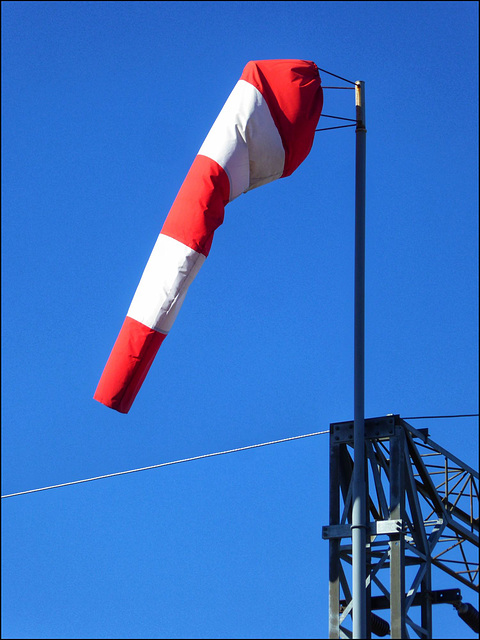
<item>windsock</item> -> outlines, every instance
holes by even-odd
[[[181,307],[188,289],[209,254],[215,230],[222,224],[226,205],[242,193],[291,174],[303,161],[310,151],[323,104],[323,95],[318,68],[314,62],[299,60],[265,60],[249,62],[219,114],[193,162],[167,216],[147,264],[94,395],[94,399],[121,413],[128,413],[157,353],[160,346],[169,332]]]

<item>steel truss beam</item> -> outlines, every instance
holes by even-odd
[[[429,438],[428,429],[416,429],[395,414],[383,417],[365,420],[365,475],[369,527],[366,552],[367,638],[373,634],[395,638],[432,638],[432,605],[441,602],[461,602],[460,590],[432,591],[432,579],[452,580],[479,593],[478,529],[479,473]],[[329,541],[329,638],[351,638],[353,605],[351,587],[352,547],[351,540],[354,421],[330,424],[330,492],[329,525],[323,527],[322,536]],[[383,610],[381,618],[373,610]]]

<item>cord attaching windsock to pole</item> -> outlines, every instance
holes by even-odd
[[[314,62],[301,60],[263,60],[248,63],[208,134],[192,164],[163,225],[94,395],[95,400],[122,413],[128,413],[160,346],[173,325],[188,289],[209,253],[215,230],[223,223],[225,206],[239,195],[259,186],[290,175],[306,158],[312,146],[316,127],[322,110],[323,96],[318,68]]]

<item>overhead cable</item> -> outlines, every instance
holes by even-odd
[[[224,451],[205,454],[188,458],[171,461],[145,467],[103,475],[95,477],[58,484],[5,495],[1,496],[2,499],[17,496],[39,492],[93,481],[113,477],[159,468],[196,460],[204,459],[216,456],[243,451],[266,446],[329,433],[329,430],[295,436],[278,440],[256,444]]]
[[[431,419],[450,418],[454,418],[475,417],[479,417],[479,416],[478,412],[477,414],[464,414],[448,415],[444,415],[422,416],[416,416],[406,417],[402,418],[405,420],[422,419]]]

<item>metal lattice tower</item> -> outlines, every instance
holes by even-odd
[[[373,635],[397,638],[432,638],[432,606],[441,603],[449,603],[455,606],[460,616],[473,628],[478,630],[478,610],[463,601],[460,588],[441,588],[452,583],[479,594],[478,527],[479,473],[430,439],[427,429],[416,429],[396,415],[365,420],[365,477],[367,501],[368,527],[366,549],[366,564],[367,638]],[[352,505],[354,421],[330,424],[330,508],[329,525],[323,528],[323,538],[329,540],[329,638],[352,638],[353,603],[351,584],[352,550]]]

